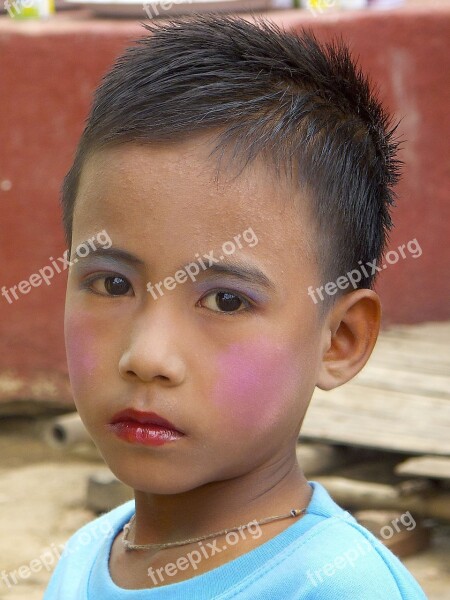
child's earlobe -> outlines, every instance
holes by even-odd
[[[379,296],[371,289],[359,289],[355,291],[345,295],[337,301],[327,317],[324,326],[324,333],[330,341],[326,344],[316,386],[324,390],[330,390],[345,383],[356,375],[365,365],[371,354],[377,339],[381,317],[381,310]]]

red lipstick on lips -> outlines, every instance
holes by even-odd
[[[108,427],[121,439],[128,442],[133,443],[152,446],[158,446],[185,436],[183,432],[176,429],[174,425],[165,419],[152,412],[143,412],[132,409],[125,409],[114,416]]]

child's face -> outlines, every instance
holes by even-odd
[[[310,251],[315,242],[305,202],[288,195],[289,191],[273,179],[265,166],[257,161],[234,182],[213,182],[215,163],[206,158],[211,148],[204,137],[193,142],[153,147],[130,144],[98,152],[84,166],[74,213],[72,255],[79,244],[105,230],[112,241],[111,248],[125,251],[140,260],[135,265],[103,254],[100,246],[70,268],[65,323],[68,364],[74,396],[80,416],[116,477],[134,488],[151,493],[174,493],[186,491],[204,484],[246,474],[266,464],[292,458],[302,419],[313,391],[322,356],[321,329],[317,307],[307,295],[308,286],[318,284],[318,269]],[[179,439],[154,447],[122,441],[107,426],[117,412],[130,407],[160,415],[186,434]],[[177,275],[181,283],[156,286],[201,257],[205,266],[194,277]],[[264,273],[269,283],[223,270],[231,265]],[[208,255],[217,261],[223,272],[209,265]],[[153,294],[146,289],[149,281],[153,287]]]

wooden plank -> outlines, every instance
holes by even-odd
[[[404,476],[416,476],[429,478],[450,480],[450,458],[441,456],[423,456],[411,458],[399,464],[395,468],[395,473]]]
[[[432,343],[415,343],[410,340],[397,340],[393,339],[389,340],[382,338],[378,341],[374,351],[374,355],[381,359],[386,352],[398,355],[400,354],[407,358],[414,359],[419,357],[424,359],[428,362],[435,364],[440,364],[450,368],[450,361],[448,353],[444,353],[441,348]]]
[[[435,322],[431,323],[425,323],[413,326],[409,325],[397,325],[383,331],[382,334],[385,339],[400,337],[406,339],[414,339],[415,341],[422,338],[426,340],[432,339],[434,343],[448,346],[450,338],[450,322]]]
[[[368,364],[384,365],[389,368],[399,368],[403,365],[414,372],[450,376],[450,322],[408,326],[400,326],[381,332],[378,340]]]
[[[422,517],[430,517],[450,521],[450,491],[437,491],[428,494],[416,493],[404,495],[398,487],[386,484],[375,483],[368,481],[357,481],[342,477],[328,476],[316,476],[315,480],[323,485],[337,503],[347,508],[360,509],[370,509],[399,510],[403,513],[409,511]]]
[[[362,385],[379,389],[382,385],[384,389],[395,390],[405,393],[417,394],[450,399],[450,375],[431,373],[416,372],[407,369],[403,366],[399,367],[395,365],[386,365],[373,362],[369,364],[354,378],[353,382]]]
[[[347,384],[329,392],[316,390],[303,424],[301,437],[314,440],[360,446],[414,454],[433,454],[450,456],[450,403],[447,398],[442,399],[435,397],[406,394],[396,391]]]
[[[376,348],[364,370],[349,383],[329,392],[316,389],[302,428],[301,438],[323,442],[343,444],[413,454],[426,454],[450,457],[450,355],[443,342],[450,329],[450,322],[415,326],[401,326],[381,334]]]
[[[368,365],[375,364],[382,366],[388,366],[391,368],[405,368],[412,371],[439,375],[445,374],[449,372],[450,366],[444,357],[439,357],[436,353],[436,348],[430,348],[425,354],[414,354],[410,352],[379,343],[368,361]]]
[[[450,351],[444,352],[441,347],[431,342],[418,342],[416,343],[411,340],[407,340],[387,339],[381,336],[377,342],[372,355],[370,361],[374,360],[387,364],[391,364],[392,360],[397,364],[415,365],[421,370],[421,365],[425,366],[430,365],[442,367],[440,373],[448,373],[450,369]]]

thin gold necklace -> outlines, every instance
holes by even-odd
[[[128,536],[132,525],[135,521],[136,514],[134,514],[128,523],[123,528],[123,532],[122,541],[124,546],[127,551],[132,550],[144,550],[157,549],[157,550],[184,545],[218,536],[230,532],[240,529],[244,529],[255,524],[254,520],[248,524],[226,529],[207,535],[176,542],[162,543],[156,543],[141,545],[134,544],[128,541]],[[256,522],[259,526],[273,521],[290,517],[294,518],[305,513],[307,507],[300,509],[292,509],[289,513],[281,515],[269,517]]]

